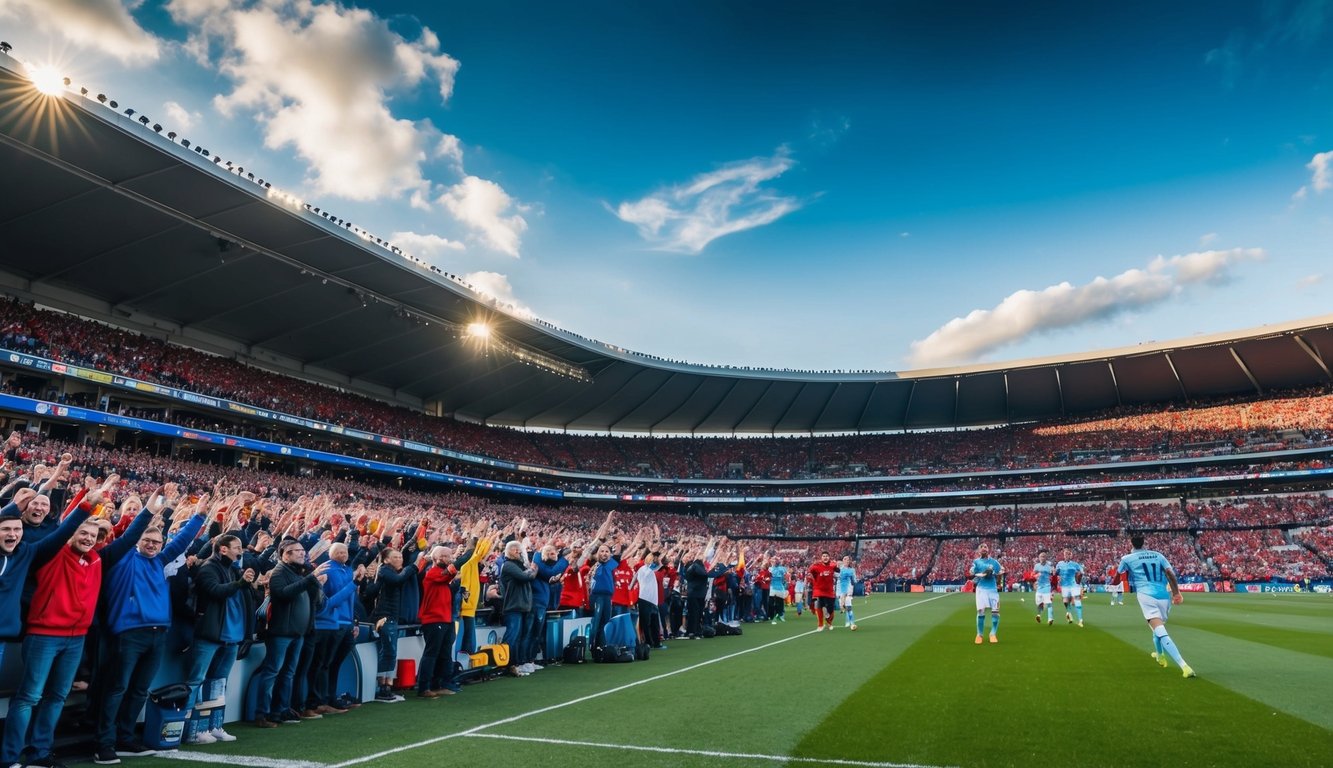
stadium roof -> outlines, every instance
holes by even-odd
[[[681,434],[846,432],[984,425],[1088,413],[1123,404],[1163,403],[1204,396],[1253,394],[1333,382],[1333,315],[1242,332],[1098,352],[998,364],[898,373],[801,372],[701,366],[652,358],[501,311],[490,300],[424,263],[387,248],[352,224],[270,188],[180,137],[171,138],[93,94],[40,95],[24,75],[22,65],[0,53],[0,258],[0,290],[130,327],[136,327],[288,372],[490,424],[560,429]],[[492,328],[489,341],[469,336],[465,329],[477,321]]]

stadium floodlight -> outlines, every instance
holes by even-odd
[[[472,322],[467,327],[467,335],[475,339],[482,340],[490,339],[491,334],[491,327],[487,324],[483,322]]]
[[[0,53],[8,54],[12,50],[12,46],[9,42],[0,41]]]
[[[50,96],[54,96],[63,92],[65,85],[65,80],[54,67],[47,65],[41,65],[31,68],[28,72],[28,76],[33,85],[40,93]]]

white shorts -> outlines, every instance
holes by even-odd
[[[1052,602],[1052,597],[1050,591],[1036,591],[1035,601],[1039,604],[1048,604]]]
[[[1082,588],[1078,584],[1073,586],[1061,586],[1062,599],[1077,599],[1082,597]]]
[[[992,611],[998,610],[999,595],[997,589],[978,588],[975,593],[976,599],[976,606],[978,611],[989,609]]]
[[[1109,593],[1116,594],[1123,592],[1123,586],[1117,583],[1118,584],[1108,584],[1105,590]]]
[[[1145,620],[1150,620],[1156,618],[1164,621],[1168,618],[1171,607],[1171,603],[1170,599],[1161,599],[1149,596],[1139,591],[1136,595]]]

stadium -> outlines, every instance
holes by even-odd
[[[0,543],[7,564],[40,549],[24,588],[1,584],[13,614],[0,672],[6,705],[5,761],[19,764],[174,762],[296,768],[540,760],[585,764],[931,766],[1029,765],[1053,747],[1074,765],[1333,765],[1333,717],[1324,702],[1333,679],[1333,314],[1174,341],[1009,362],[890,372],[810,371],[682,363],[591,339],[519,312],[375,233],[295,195],[108,96],[66,79],[43,83],[7,44],[0,60],[0,354],[0,421],[6,452]],[[1120,563],[1140,535],[1173,566],[1171,628],[1191,666],[1168,662],[1131,597],[1115,605]],[[1046,615],[1033,606],[1040,552],[1079,563],[1081,596]],[[972,629],[981,545],[1003,565],[1004,631]],[[809,605],[822,553],[855,563],[846,604],[826,618]],[[60,563],[98,561],[101,589],[62,575]],[[139,577],[168,613],[136,623]],[[201,587],[213,562],[235,567],[222,598]],[[97,545],[39,545],[95,527]],[[600,570],[597,543],[620,565]],[[222,635],[203,636],[212,615]]]

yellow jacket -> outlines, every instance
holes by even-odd
[[[461,615],[465,617],[474,617],[478,603],[481,597],[479,573],[479,564],[488,554],[492,546],[492,541],[488,538],[483,538],[478,540],[472,556],[463,565],[459,572],[461,586],[467,590],[467,596],[461,606]]]

